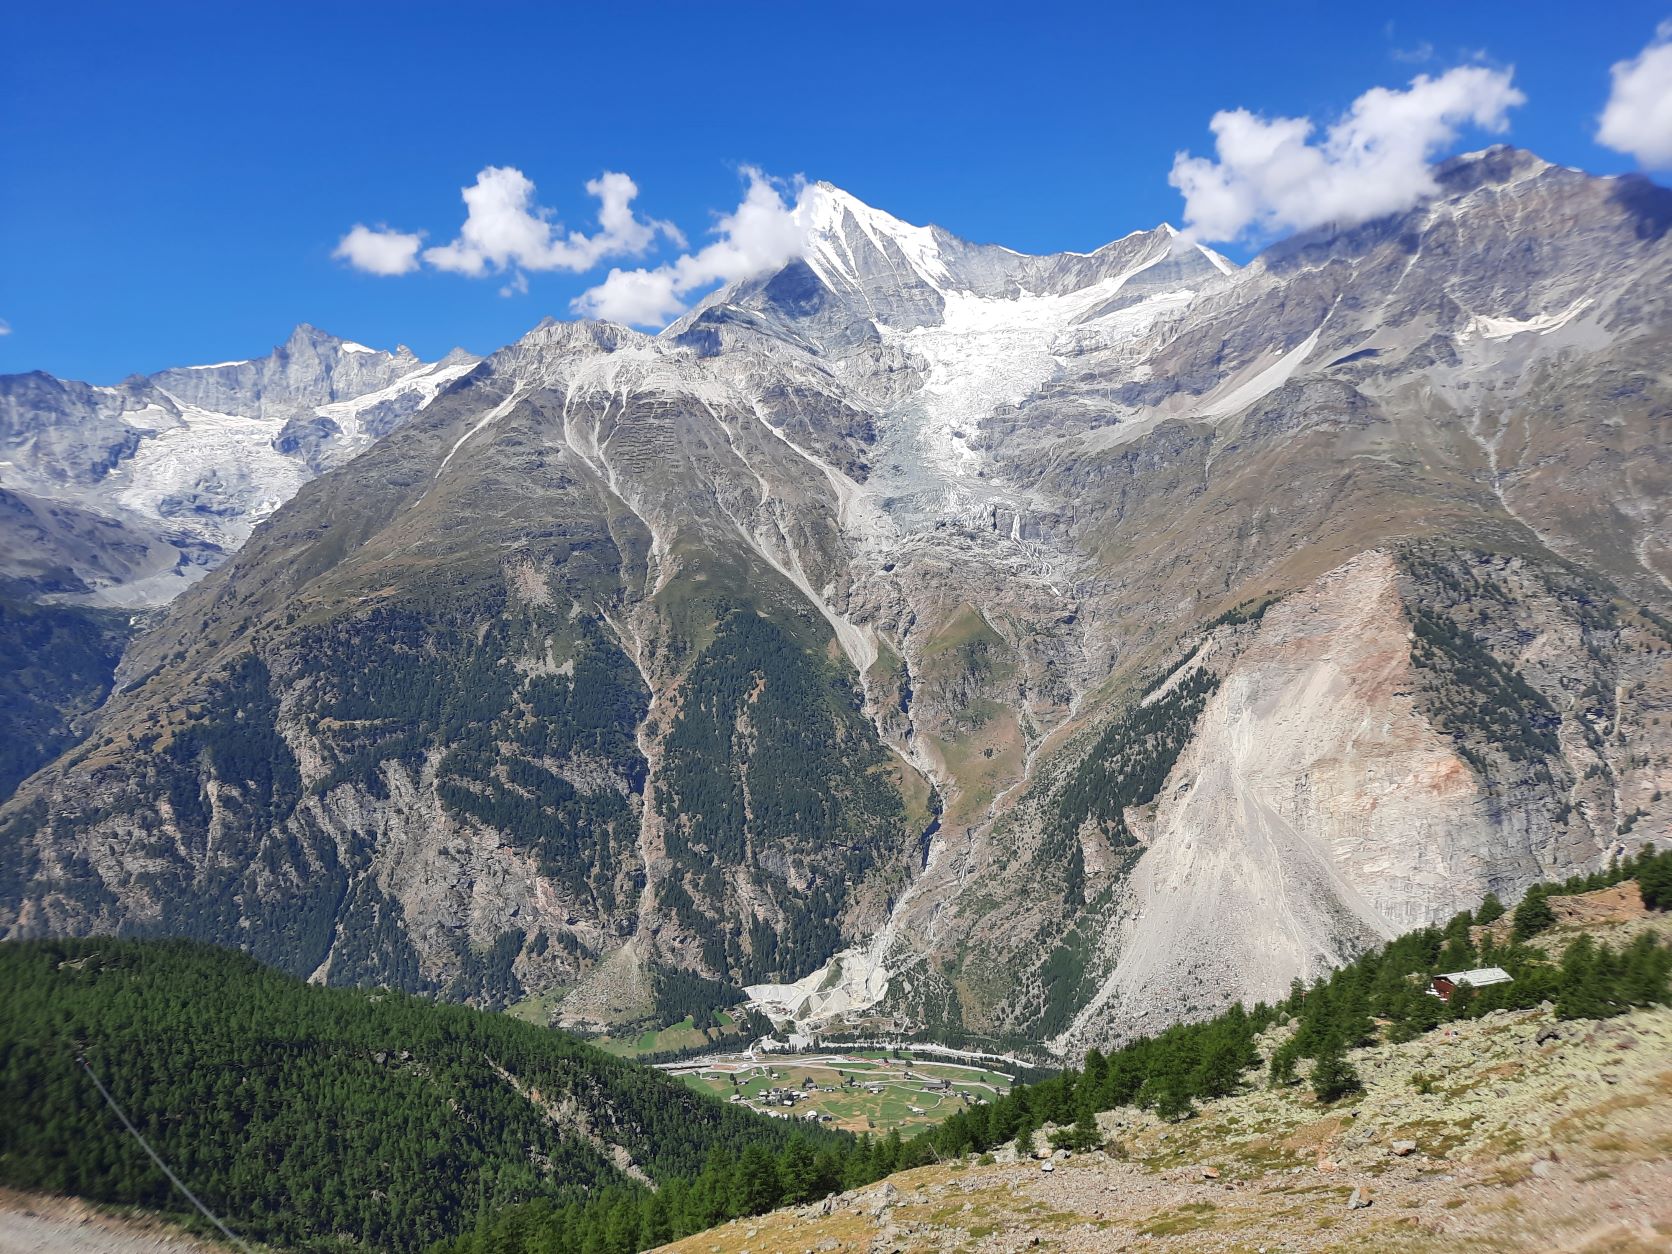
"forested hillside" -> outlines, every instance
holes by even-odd
[[[242,1236],[290,1248],[412,1250],[468,1229],[488,1210],[538,1199],[558,1204],[606,1192],[637,1205],[646,1183],[696,1175],[713,1153],[781,1154],[793,1140],[790,1127],[724,1105],[654,1071],[612,1058],[566,1035],[501,1016],[392,993],[315,987],[287,977],[240,954],[190,943],[92,940],[0,944],[0,1106],[0,1184],[179,1212],[190,1210],[102,1101],[76,1060],[83,1057],[173,1169]],[[813,1129],[794,1137],[809,1152],[845,1144],[845,1138]]]
[[[682,689],[680,712],[670,732],[655,797],[668,833],[667,851],[674,869],[661,892],[679,924],[701,939],[703,966],[742,984],[799,977],[827,960],[841,945],[841,921],[856,886],[910,845],[912,838],[889,767],[889,757],[860,712],[858,693],[846,679],[831,673],[792,634],[756,612],[723,610],[713,641],[700,655]],[[723,930],[708,923],[725,898],[727,876],[738,868],[755,882],[751,896],[770,905],[743,929]]]

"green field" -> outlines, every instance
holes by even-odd
[[[989,1100],[1010,1090],[1012,1076],[978,1066],[891,1058],[878,1050],[848,1054],[772,1055],[757,1061],[742,1055],[706,1060],[702,1065],[678,1069],[675,1074],[693,1087],[724,1099],[737,1093],[749,1106],[799,1119],[811,1111],[828,1116],[834,1125],[854,1132],[900,1130],[904,1133],[936,1122],[978,1100]],[[773,1088],[798,1090],[805,1095],[792,1108],[766,1106],[765,1095]],[[951,1090],[930,1089],[929,1081],[948,1080]]]
[[[659,1029],[647,1029],[631,1035],[586,1037],[587,1043],[617,1056],[630,1058],[667,1051],[698,1049],[707,1046],[726,1048],[740,1044],[741,1029],[732,1015],[725,1012],[715,1012],[720,1027],[698,1030],[691,1015],[678,1023]],[[521,1020],[541,1026],[551,1026],[554,1012],[568,990],[562,989],[523,999],[507,1007],[504,1013]]]
[[[711,1044],[722,1047],[736,1043],[740,1034],[735,1019],[727,1012],[715,1012],[721,1027],[699,1030],[690,1015],[678,1023],[659,1029],[647,1029],[635,1036],[619,1038],[608,1036],[590,1039],[589,1043],[618,1056],[629,1057],[675,1050],[691,1049]]]
[[[553,1012],[564,996],[568,992],[568,988],[558,988],[545,993],[525,998],[506,1007],[504,1013],[521,1020],[543,1027],[550,1026]]]

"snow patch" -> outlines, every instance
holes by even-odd
[[[1548,334],[1564,326],[1592,303],[1591,297],[1581,298],[1562,313],[1537,315],[1528,319],[1474,315],[1459,338],[1468,339],[1477,337],[1489,340],[1499,340],[1526,333]]]
[[[1193,245],[1199,253],[1222,274],[1229,275],[1236,273],[1237,267],[1227,258],[1211,249],[1199,244]]]
[[[952,280],[930,227],[914,226],[874,208],[843,191],[821,183],[809,191],[805,204],[809,241],[808,260],[826,281],[833,275],[840,276],[848,285],[857,286],[859,282],[857,267],[844,233],[851,222],[881,251],[891,242],[925,284],[940,290]]]
[[[1236,413],[1280,387],[1294,375],[1316,346],[1321,330],[1321,326],[1303,342],[1218,399],[1203,406],[1200,411],[1205,417],[1224,417]]]
[[[524,389],[518,387],[506,399],[492,409],[462,435],[458,439],[450,449],[436,470],[434,477],[439,478],[453,456],[466,441],[509,411],[524,394]]]
[[[429,404],[447,385],[473,370],[479,362],[472,358],[447,364],[425,365],[405,375],[383,388],[354,398],[318,406],[314,413],[336,422],[342,433],[341,440],[357,453],[374,441],[372,435],[364,429],[361,416],[374,407],[414,394],[418,397],[415,409]]]

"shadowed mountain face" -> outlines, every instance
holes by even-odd
[[[821,185],[803,260],[718,293],[658,337],[600,324],[547,324],[449,381],[402,423],[292,497],[133,645],[89,738],[25,784],[0,817],[0,923],[16,936],[68,931],[191,932],[333,982],[384,981],[492,1002],[561,990],[564,1021],[599,1025],[648,1014],[669,971],[750,987],[758,1006],[808,1025],[897,1026],[1078,1047],[1285,988],[1377,938],[1601,859],[1664,828],[1672,692],[1666,423],[1670,194],[1642,181],[1595,179],[1500,148],[1446,166],[1440,198],[1404,216],[1286,241],[1241,270],[1163,226],[1082,256],[1028,257],[905,224]],[[179,403],[242,405],[230,389]]]

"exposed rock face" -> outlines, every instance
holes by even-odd
[[[1650,795],[1664,782],[1664,766],[1645,773],[1608,745],[1570,744],[1560,756],[1528,756],[1529,771],[1502,756],[1506,744],[1478,744],[1479,723],[1471,718],[1460,744],[1434,715],[1454,695],[1414,660],[1412,619],[1400,591],[1401,568],[1389,553],[1363,554],[1275,606],[1223,676],[1158,797],[1149,847],[1124,889],[1131,912],[1107,939],[1115,967],[1074,1022],[1077,1031],[1104,1032],[1123,1016],[1139,1022],[1186,990],[1203,990],[1215,1004],[1240,996],[1273,999],[1296,973],[1311,979],[1363,948],[1431,921],[1437,900],[1473,900],[1589,862],[1616,814],[1610,807],[1602,825],[1563,820],[1567,799],[1589,774],[1624,781],[1629,792]],[[1558,693],[1566,680],[1593,684],[1594,660],[1554,638],[1571,623],[1523,580],[1514,597],[1533,647],[1522,653],[1541,657],[1550,672],[1536,677]],[[1653,646],[1643,658],[1627,638],[1610,650],[1644,684],[1664,693],[1668,675]],[[1647,726],[1635,740],[1665,756],[1667,737]]]
[[[569,986],[571,1022],[595,1022],[642,1007],[669,973],[763,987],[762,1000],[809,1019],[882,1020],[1076,1047],[1279,988],[1371,939],[1605,857],[1668,818],[1668,679],[1665,358],[1672,194],[1639,181],[1593,179],[1506,149],[1447,166],[1442,197],[1403,216],[1285,242],[1242,270],[1158,227],[1084,256],[1028,257],[896,221],[829,187],[812,197],[813,241],[802,261],[722,291],[658,337],[600,324],[544,324],[461,376],[360,456],[306,485],[134,646],[92,739],[26,785],[4,814],[0,925],[16,932],[164,925],[207,900],[200,930],[330,980],[383,979],[489,1000]],[[189,403],[232,406],[239,386],[270,393],[238,421],[284,421],[283,455],[299,466],[354,434],[329,403],[287,412],[281,398],[320,377],[302,351],[292,363],[204,384]],[[73,477],[125,448],[88,438]]]

